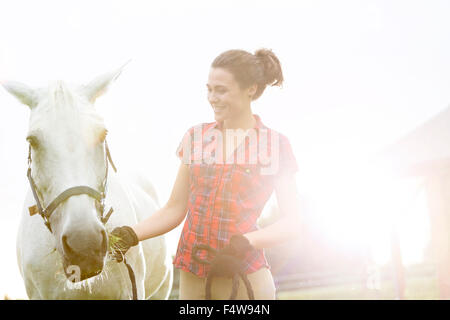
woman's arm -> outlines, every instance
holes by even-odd
[[[281,217],[278,221],[262,229],[244,234],[244,236],[249,240],[251,245],[257,249],[266,248],[278,245],[290,240],[294,240],[300,235],[300,206],[296,183],[294,175],[286,175],[276,179],[275,184],[275,189],[278,205],[280,211]]]
[[[186,211],[189,193],[189,166],[182,163],[179,168],[179,170],[168,202],[151,216],[135,225],[132,228],[138,237],[139,241],[158,236],[171,230],[178,226],[183,220],[186,215]]]

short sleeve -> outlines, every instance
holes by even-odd
[[[290,143],[286,136],[279,134],[279,166],[277,176],[294,175],[298,170],[298,165]]]
[[[192,127],[188,130],[187,130],[179,144],[175,152],[177,157],[181,159],[184,163],[189,164],[189,163],[191,156],[192,145],[194,128]]]

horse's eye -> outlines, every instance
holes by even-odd
[[[38,147],[39,143],[38,144],[38,139],[34,136],[29,136],[25,139],[30,143],[31,146],[35,148]]]

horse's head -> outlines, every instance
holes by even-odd
[[[85,86],[72,86],[60,81],[50,84],[48,88],[40,89],[33,89],[17,82],[7,82],[2,85],[22,102],[30,107],[31,112],[27,140],[30,144],[32,161],[31,170],[38,197],[43,207],[47,206],[64,191],[75,186],[87,186],[101,193],[106,176],[106,158],[104,145],[107,132],[103,120],[96,112],[93,105],[96,98],[106,91],[107,87],[120,73],[121,69],[100,77]],[[99,202],[87,194],[73,195],[58,205],[49,218],[51,230],[55,238],[56,248],[63,258],[64,269],[67,277],[74,281],[84,280],[100,273],[103,269],[107,252],[107,233],[100,219]],[[71,276],[76,270],[79,278]]]

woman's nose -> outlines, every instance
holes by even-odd
[[[217,95],[211,92],[209,93],[208,94],[208,101],[212,104],[216,103],[220,100],[217,97]]]

